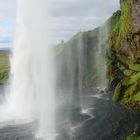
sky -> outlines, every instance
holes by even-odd
[[[48,39],[49,43],[47,43],[51,46],[58,44],[62,40],[66,41],[75,34],[80,31],[84,31],[91,30],[98,26],[103,24],[112,14],[114,12],[118,9],[119,9],[119,0],[106,0],[108,1],[100,0],[47,0],[48,8],[49,6],[48,13],[48,24],[50,33]],[[17,7],[16,0],[0,0],[0,48],[11,47],[13,47],[14,34],[16,26],[16,9]]]
[[[12,45],[13,40],[14,36],[15,23],[16,15],[16,0],[0,0],[0,48],[9,47],[13,46]]]

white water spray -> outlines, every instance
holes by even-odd
[[[108,36],[108,25],[103,25],[103,27],[100,27],[98,37],[98,45],[96,46],[97,48],[97,53],[96,51],[94,58],[95,56],[94,64],[96,65],[97,73],[97,88],[99,88],[103,90],[107,87],[108,82],[107,79],[107,74],[106,76],[107,70],[106,54],[107,45],[109,44],[107,44]]]
[[[12,109],[16,115],[19,119],[32,120],[32,121],[37,120],[39,123],[39,129],[38,131],[39,135],[45,139],[50,140],[54,139],[55,118],[54,113],[54,90],[55,88],[53,66],[51,51],[47,46],[47,36],[46,5],[45,0],[18,0],[17,21],[16,38],[14,46],[13,57],[11,67],[11,72],[13,76],[11,89],[11,93],[10,97],[8,101]]]

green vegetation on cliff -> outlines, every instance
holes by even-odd
[[[138,136],[129,136],[124,140],[140,140],[140,137]]]
[[[110,20],[111,24],[111,34],[110,43],[114,45],[114,47],[116,50],[117,51],[118,51],[120,46],[121,46],[121,42],[127,35],[131,30],[132,26],[131,13],[131,5],[130,0],[125,0],[122,5],[121,8],[121,12],[120,10],[113,14],[113,15]]]
[[[131,30],[132,26],[131,13],[131,4],[130,0],[124,0],[123,4],[121,6],[121,16],[116,28],[118,28],[118,33],[116,45],[117,48],[120,47],[121,43],[120,45],[121,42],[127,35]]]
[[[111,25],[110,34],[108,54],[108,76],[110,80],[110,86],[114,92],[113,97],[113,101],[121,101],[125,105],[134,109],[139,110],[140,108],[140,50],[139,52],[140,44],[140,30],[139,26],[134,23],[133,24],[132,13],[132,2],[129,0],[123,0],[121,4],[121,11],[116,12],[112,17],[111,20]]]

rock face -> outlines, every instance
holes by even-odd
[[[120,16],[114,25],[112,25],[111,30],[110,41],[110,45],[108,51],[108,74],[110,81],[110,86],[112,89],[114,94],[113,95],[113,100],[116,101],[120,101],[126,105],[134,109],[139,110],[140,108],[140,83],[139,85],[140,79],[140,0],[120,0],[121,6],[121,12]]]
[[[133,24],[139,25],[140,27],[140,1],[138,0],[131,0],[132,10],[132,20]]]

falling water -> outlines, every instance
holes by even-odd
[[[107,82],[108,84],[106,75],[107,69],[106,54],[107,45],[108,35],[108,29],[107,25],[102,26],[104,27],[100,27],[98,35],[98,42],[97,47],[96,45],[97,51],[95,53],[95,58],[94,62],[95,60],[94,64],[96,65],[97,71],[97,87],[103,89],[105,89],[107,86]]]
[[[40,137],[45,137],[44,139],[50,140],[54,139],[55,123],[54,122],[54,105],[55,107],[54,100],[54,76],[52,59],[51,50],[47,46],[47,36],[46,5],[45,0],[18,0],[17,21],[16,37],[14,46],[12,63],[11,64],[11,74],[13,75],[11,89],[11,93],[8,99],[9,104],[13,111],[16,115],[18,119],[21,119],[39,122],[38,135]]]

